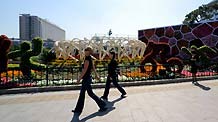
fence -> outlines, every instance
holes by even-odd
[[[62,67],[48,68],[32,70],[32,73],[30,77],[23,77],[22,72],[21,73],[20,68],[9,68],[7,72],[3,73],[0,74],[0,88],[8,88],[23,87],[44,86],[50,86],[67,85],[71,85],[76,84],[77,79],[81,71],[81,67],[77,67],[75,66],[73,67]],[[167,79],[183,78],[192,77],[192,74],[188,71],[190,71],[190,66],[186,65],[183,69],[181,73],[176,73],[174,72],[178,69],[175,67],[172,68],[172,72],[167,72],[162,65],[157,66],[158,69],[156,73],[154,73],[150,72],[150,71],[152,67],[151,65],[145,65],[144,68],[146,69],[146,73],[144,73],[140,72],[140,66],[138,65],[130,65],[128,66],[121,66],[119,67],[120,71],[119,77],[118,77],[120,82],[125,82],[144,81],[148,80]],[[198,70],[197,74],[197,77],[212,76],[218,75],[218,65],[216,64],[215,64],[211,66],[210,67]],[[93,83],[104,82],[106,81],[107,73],[107,67],[96,67],[97,71],[100,76],[100,80],[97,80],[93,79]]]

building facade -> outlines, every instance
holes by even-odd
[[[19,26],[20,40],[29,40],[29,41],[36,37],[39,37],[43,39],[43,40],[52,41],[56,41],[65,40],[65,30],[62,29],[56,25],[49,22],[48,21],[37,16],[32,16],[29,14],[21,14],[19,17]]]

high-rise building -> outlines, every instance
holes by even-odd
[[[65,30],[62,29],[56,25],[49,22],[48,21],[37,16],[32,16],[29,14],[21,14],[19,17],[19,26],[20,40],[31,40],[35,37],[39,37],[43,39],[43,40],[52,41],[56,41],[65,40]]]

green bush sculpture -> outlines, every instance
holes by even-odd
[[[7,55],[10,49],[12,41],[11,43],[11,41],[7,36],[3,35],[1,35],[0,38],[0,74],[3,72],[7,71],[8,59]]]
[[[202,67],[200,68],[205,68],[209,66],[210,66],[211,61],[210,63],[211,57],[210,59],[209,55],[218,53],[213,49],[205,45],[198,48],[196,47],[198,46],[192,45],[190,48],[182,47],[181,50],[183,52],[189,56],[190,58],[187,63],[190,63],[191,56],[194,56],[192,55],[196,56],[197,61],[195,62],[198,64],[199,68]]]
[[[12,59],[19,57],[20,57],[20,68],[22,73],[24,77],[29,78],[31,77],[31,69],[39,69],[39,67],[44,67],[44,65],[41,65],[36,62],[32,61],[31,58],[31,57],[36,56],[38,56],[42,51],[43,44],[43,40],[40,38],[34,38],[32,41],[32,50],[31,47],[31,43],[27,41],[22,42],[20,45],[20,50],[13,51],[8,54],[8,57]]]
[[[43,50],[40,56],[40,61],[41,59],[42,63],[46,64],[56,59],[56,57],[55,52],[50,49],[46,48],[43,48]]]

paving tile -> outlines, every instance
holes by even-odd
[[[106,106],[110,108],[105,112],[98,112],[98,106],[87,94],[86,97],[84,110],[79,118],[76,118],[72,112],[70,111],[74,108],[78,98],[79,92],[78,90],[70,91],[53,92],[41,93],[27,94],[5,95],[0,96],[0,114],[1,122],[75,122],[79,121],[90,122],[218,122],[218,117],[217,115],[218,111],[218,80],[210,80],[206,81],[198,82],[205,87],[209,87],[211,90],[205,90],[201,88],[190,83],[183,83],[148,86],[126,87],[125,88],[128,94],[128,98],[120,99],[120,94],[118,90],[113,88],[110,90],[109,99]],[[100,97],[103,93],[103,89],[94,89],[94,92]]]

